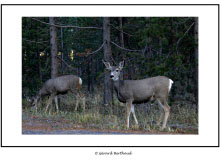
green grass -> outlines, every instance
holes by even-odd
[[[157,103],[151,103],[143,104],[135,106],[136,115],[139,125],[135,125],[135,122],[131,113],[130,122],[131,127],[128,129],[125,124],[126,116],[126,109],[125,104],[121,103],[115,98],[114,102],[111,106],[107,106],[103,105],[103,96],[99,94],[91,95],[86,95],[86,108],[85,113],[80,106],[77,111],[74,111],[75,105],[75,100],[73,94],[68,94],[61,97],[60,104],[60,112],[56,113],[55,107],[54,103],[51,110],[51,114],[44,112],[47,98],[43,99],[41,104],[37,111],[33,110],[31,113],[30,105],[27,101],[23,100],[23,111],[30,116],[35,116],[39,118],[45,119],[60,120],[65,121],[70,125],[75,126],[79,126],[83,128],[100,129],[125,130],[130,130],[153,131],[160,131],[160,128],[156,124],[158,118],[160,114],[160,110]],[[196,110],[196,106],[189,102],[180,101],[172,103],[171,108],[170,115],[168,119],[166,132],[175,133],[181,130],[184,133],[188,133],[191,129],[198,130],[198,115]]]

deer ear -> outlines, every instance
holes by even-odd
[[[109,62],[105,62],[103,59],[102,61],[104,64],[106,68],[106,69],[111,70],[112,67],[111,66]]]
[[[120,70],[122,70],[124,66],[125,62],[124,60],[120,62],[119,65]]]

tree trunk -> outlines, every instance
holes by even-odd
[[[90,93],[91,91],[91,68],[90,70],[91,64],[90,66],[91,60],[91,56],[88,57],[87,71],[87,74],[88,78],[87,76],[88,80],[87,84],[88,90]]]
[[[64,64],[63,59],[64,61],[64,55],[63,42],[63,29],[61,26],[60,30],[61,44],[61,56],[62,62],[61,63],[62,73],[64,76]]]
[[[123,22],[122,17],[119,17],[119,21],[120,29],[119,27],[120,31],[120,43],[121,47],[125,48],[124,47],[124,41],[123,26]],[[119,57],[119,61],[123,61],[121,60],[125,59],[125,54],[124,50],[121,50],[120,53]],[[125,70],[122,70],[120,77],[122,77],[124,80],[124,76]]]
[[[92,95],[94,92],[94,80],[93,73],[94,75],[93,62],[93,55],[90,55],[88,59],[88,90]]]
[[[111,46],[110,43],[111,43],[110,38],[110,18],[108,17],[104,17],[103,20],[103,41],[105,42],[104,47],[104,60],[107,61],[112,64],[111,58],[112,58]],[[113,84],[110,78],[109,77],[109,72],[105,71],[104,78],[104,104],[109,105],[113,98],[113,88],[112,86]]]
[[[123,28],[123,24],[122,17],[119,17],[120,31],[120,43],[121,47],[125,48],[124,47],[124,39]],[[120,51],[121,55],[120,53],[120,58],[124,59],[123,58],[125,57],[124,52],[123,50]]]
[[[51,78],[54,78],[58,76],[58,59],[56,58],[57,54],[57,45],[56,36],[57,38],[56,31],[56,27],[52,25],[56,24],[55,23],[55,18],[53,17],[49,17],[50,29],[50,37],[51,53]]]

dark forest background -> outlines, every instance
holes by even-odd
[[[197,103],[198,99],[198,22],[198,18],[188,17],[165,17],[161,18],[147,17],[112,17],[105,23],[105,18],[99,17],[55,17],[54,20],[56,35],[56,48],[57,76],[68,74],[75,74],[79,76],[83,79],[83,84],[87,91],[93,94],[96,88],[103,88],[104,82],[104,66],[102,63],[102,59],[109,61],[114,65],[125,58],[125,66],[123,74],[123,79],[138,79],[160,75],[166,76],[172,79],[174,83],[172,90],[172,98],[177,99],[183,99]],[[51,65],[50,22],[48,17],[22,17],[22,80],[23,96],[28,96],[35,95],[45,81],[51,78]],[[106,45],[102,43],[106,40],[103,34],[109,34],[110,36]],[[109,33],[103,33],[104,22],[109,29]],[[102,49],[106,47],[108,51]]]
[[[100,105],[112,103],[113,97],[112,92],[107,92],[111,87],[106,82],[109,78],[102,61],[103,59],[110,62],[113,65],[117,64],[124,59],[125,65],[122,78],[135,80],[159,75],[168,77],[174,81],[169,98],[169,103],[183,108],[187,106],[198,112],[198,17],[22,17],[22,99],[36,95],[39,90],[45,81],[53,77],[69,74],[74,74],[80,76],[83,81],[83,92],[90,96],[96,97],[97,92],[101,97]],[[87,100],[87,105],[94,103],[92,101]],[[172,112],[179,112],[177,110]]]

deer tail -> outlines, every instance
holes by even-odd
[[[170,78],[169,80],[169,92],[171,89],[173,83],[174,83]]]
[[[79,76],[78,87],[78,89],[79,91],[82,85],[82,80]]]

